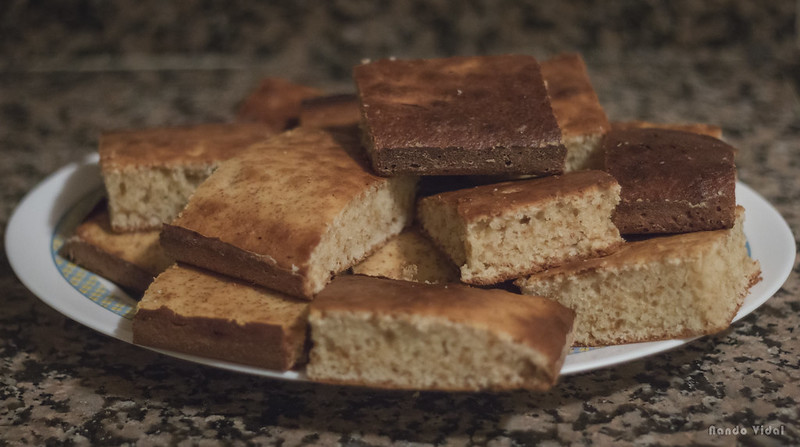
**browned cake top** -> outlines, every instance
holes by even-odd
[[[541,66],[542,75],[546,83],[553,111],[565,139],[574,136],[597,135],[605,133],[609,128],[609,123],[606,115],[592,86],[584,61],[579,54],[563,54],[543,62]]]
[[[287,269],[302,268],[327,228],[348,204],[369,189],[390,180],[371,174],[358,141],[357,128],[336,131],[302,127],[287,132],[252,147],[224,163],[198,188],[181,214],[172,224],[251,252],[271,257],[278,266]]]
[[[602,147],[606,155],[606,170],[619,181],[622,188],[621,197],[623,201],[653,200],[662,201],[684,201],[699,204],[711,198],[734,195],[735,181],[734,148],[720,140],[708,136],[673,130],[645,128],[611,131],[606,135]]]
[[[480,289],[458,284],[436,285],[352,275],[338,276],[321,292],[311,304],[311,311],[321,313],[340,312],[366,313],[380,316],[433,317],[472,327],[484,328],[508,334],[516,341],[524,343],[545,353],[552,362],[559,359],[574,319],[574,311],[546,298],[522,296],[497,289]]]
[[[237,119],[241,121],[262,123],[274,131],[279,132],[296,125],[299,118],[301,107],[301,102],[306,99],[322,95],[322,91],[305,85],[297,84],[281,78],[264,78],[259,85],[242,103],[237,114]]]
[[[361,99],[363,119],[371,146],[377,150],[384,148],[417,148],[421,147],[475,149],[499,147],[541,147],[561,144],[561,135],[550,105],[538,62],[533,57],[520,55],[497,56],[464,57],[418,60],[382,60],[357,66],[354,75]]]
[[[299,324],[303,325],[308,308],[307,302],[294,299],[277,291],[242,283],[228,277],[187,265],[179,264],[171,267],[157,277],[147,290],[138,305],[138,309],[153,310],[165,307],[186,318],[204,318],[231,321],[241,325],[251,323],[266,324],[288,328]]]
[[[522,207],[559,198],[564,196],[582,194],[593,189],[605,189],[611,187],[617,183],[613,177],[602,171],[586,170],[561,175],[518,181],[513,181],[479,186],[472,188],[441,193],[437,195],[428,197],[422,200],[434,200],[456,207],[458,213],[464,220],[469,221],[483,217],[497,216],[513,212]]]
[[[300,126],[325,127],[353,126],[358,124],[360,120],[360,110],[358,97],[354,94],[341,94],[335,95],[322,96],[308,99],[302,101],[300,115]]]
[[[705,135],[719,139],[722,138],[722,130],[719,126],[701,123],[655,123],[651,122],[634,120],[634,121],[611,122],[611,129],[616,130],[623,130],[641,128],[656,128],[681,131]]]
[[[128,169],[135,169],[156,166],[166,167],[192,165],[206,165],[226,160],[252,144],[269,138],[274,132],[262,124],[205,124],[193,126],[114,131],[101,134],[99,147],[100,163],[104,173]]]

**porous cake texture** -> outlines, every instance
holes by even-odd
[[[334,274],[350,268],[403,229],[412,219],[417,178],[409,176],[379,177],[370,171],[358,141],[358,129],[328,130],[301,127],[253,146],[225,163],[199,187],[179,217],[163,228],[161,242],[167,252],[178,260],[239,278],[292,295],[310,299],[323,288]]]
[[[266,78],[261,80],[258,87],[243,100],[237,112],[237,120],[241,122],[250,122],[261,123],[276,133],[294,127],[298,124],[301,111],[301,104],[303,100],[323,95],[321,90],[280,78]]]
[[[172,221],[185,205],[196,187],[206,179],[220,163],[238,153],[250,145],[273,136],[273,131],[261,124],[204,124],[195,126],[116,131],[101,134],[99,146],[100,165],[108,197],[112,228],[116,231],[136,231],[160,229],[162,223]]]
[[[104,202],[101,202],[75,230],[60,249],[60,254],[73,262],[122,286],[142,293],[156,276],[175,262],[166,255],[159,245],[159,231],[150,231],[118,233],[111,229],[109,216]]]
[[[406,229],[397,236],[393,238],[360,263],[352,268],[353,273],[362,275],[435,284],[459,281],[458,267],[443,253],[416,227],[411,227]]]
[[[740,307],[750,287],[760,279],[760,265],[748,256],[742,225],[745,211],[739,206],[736,225],[731,229],[697,232],[659,237],[628,243],[610,256],[571,263],[520,279],[516,282],[522,293],[548,297],[576,311],[575,343],[586,347],[690,337],[716,333],[727,328]]]
[[[600,145],[603,135],[609,130],[610,124],[591,83],[583,57],[576,53],[562,54],[542,62],[541,71],[546,84],[552,108],[558,124],[561,129],[563,142],[566,148],[565,173],[582,169],[603,169],[603,159]]]
[[[521,55],[503,55],[409,60],[381,60],[357,66],[353,71],[360,99],[364,139],[374,170],[380,175],[410,174],[428,175],[499,174],[557,174],[563,171],[566,150],[561,141],[561,133],[553,113],[538,63],[533,57]]]
[[[418,206],[418,216],[424,230],[460,268],[461,280],[466,283],[481,285],[492,284],[519,277],[576,259],[605,255],[611,253],[623,242],[617,229],[611,221],[611,215],[619,200],[619,186],[613,177],[601,171],[579,171],[565,175],[479,186],[474,188],[442,193],[421,199]]]
[[[265,288],[245,284],[227,277],[193,267],[179,264],[170,268],[156,278],[138,304],[133,321],[133,343],[194,355],[278,370],[288,370],[295,366],[303,357],[306,340],[308,303]]]
[[[730,228],[734,222],[736,169],[734,162],[734,148],[718,139],[693,133],[663,129],[644,128],[612,131],[607,134],[603,143],[606,159],[606,171],[616,178],[621,187],[621,201],[612,218],[622,234],[675,233]]]
[[[315,381],[387,388],[433,390],[458,390],[547,389],[556,382],[571,340],[570,333],[574,316],[571,310],[544,298],[522,296],[499,290],[484,290],[457,284],[435,285],[351,275],[338,277],[312,302],[309,317],[312,343],[307,370],[308,377]]]

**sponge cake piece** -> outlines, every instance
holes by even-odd
[[[619,200],[619,186],[613,177],[601,171],[578,171],[564,175],[479,186],[474,188],[442,193],[421,199],[418,207],[419,219],[424,230],[460,268],[462,281],[470,284],[487,285],[512,279],[576,259],[603,255],[613,252],[623,241],[617,229],[611,221],[611,215]]]
[[[237,120],[241,122],[250,122],[261,123],[276,133],[296,126],[299,120],[302,101],[311,98],[323,95],[322,91],[315,88],[299,84],[280,78],[264,78],[260,83],[258,87],[243,100],[237,113]]]
[[[636,120],[631,121],[617,121],[611,123],[611,130],[625,130],[632,129],[651,128],[673,130],[705,135],[722,140],[722,131],[721,127],[714,125],[702,123],[658,123]]]
[[[499,290],[485,290],[454,284],[442,286],[350,275],[337,277],[312,303],[309,318],[312,342],[307,369],[308,377],[316,381],[388,388],[438,390],[530,389],[541,390],[551,387],[556,381],[570,343],[573,312],[557,303],[539,297],[525,297]]]
[[[242,279],[292,295],[310,299],[323,288],[334,274],[348,269],[399,232],[412,221],[416,178],[407,176],[387,178],[376,176],[369,170],[358,142],[358,133],[355,128],[336,131],[301,127],[254,146],[224,164],[200,186],[178,218],[163,228],[161,242],[168,254],[178,260]]]
[[[174,263],[162,250],[159,243],[159,231],[152,231],[117,233],[112,231],[108,214],[104,201],[76,228],[74,234],[67,238],[59,253],[73,262],[122,286],[142,293],[157,275]]]
[[[459,279],[458,269],[447,256],[443,253],[416,227],[412,227],[405,230],[385,244],[359,264],[355,265],[352,270],[354,274],[382,277],[392,279],[428,283],[433,284],[455,282]]]
[[[339,94],[310,98],[302,101],[300,113],[300,126],[321,127],[345,127],[358,125],[360,120],[360,113],[358,97],[353,94]]]
[[[274,291],[241,283],[226,277],[185,265],[175,265],[157,277],[138,304],[133,321],[133,343],[194,355],[278,370],[289,370],[303,357],[306,340],[308,304]]]
[[[565,166],[565,173],[581,169],[603,169],[603,159],[600,146],[603,135],[610,129],[609,121],[592,86],[585,63],[579,54],[571,53],[557,56],[541,63],[542,76],[547,84],[547,88],[554,114],[562,133],[562,138],[567,151]]]
[[[627,243],[615,253],[605,257],[571,263],[521,279],[516,282],[522,293],[548,297],[576,311],[575,343],[586,347],[690,337],[718,332],[727,328],[741,305],[750,287],[760,279],[759,263],[748,257],[742,225],[745,209],[738,207],[736,225],[731,229],[688,233],[654,238]]]
[[[115,131],[101,134],[99,148],[101,169],[108,196],[112,228],[116,231],[136,231],[160,229],[162,223],[170,221],[176,217],[198,185],[204,181],[221,162],[233,156],[252,144],[270,137],[274,133],[262,124],[203,124],[194,126]]]

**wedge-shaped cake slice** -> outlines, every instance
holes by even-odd
[[[479,186],[474,188],[443,193],[421,199],[418,207],[419,219],[423,228],[460,268],[462,281],[470,284],[487,285],[519,277],[576,259],[598,256],[613,252],[623,241],[611,220],[611,215],[619,200],[619,185],[611,176],[601,171],[580,171],[564,175]]]
[[[280,78],[263,78],[256,89],[251,92],[242,102],[237,112],[237,120],[243,122],[252,122],[261,123],[276,133],[297,126],[300,117],[302,101],[322,95],[322,91],[312,87],[296,83]]]
[[[719,126],[702,123],[658,123],[634,120],[635,121],[616,121],[611,123],[611,130],[623,130],[634,129],[651,128],[673,130],[705,135],[722,140],[722,130]]]
[[[289,370],[303,358],[307,329],[308,303],[262,287],[248,285],[227,277],[190,266],[176,264],[157,277],[138,304],[133,321],[133,343],[194,355],[278,370]]]
[[[553,111],[562,133],[562,138],[567,151],[565,166],[566,172],[582,169],[603,169],[603,159],[600,145],[603,135],[610,129],[609,121],[592,86],[585,63],[579,54],[571,53],[557,56],[541,63],[542,75],[546,83]]]
[[[308,377],[316,381],[387,388],[431,390],[547,389],[556,382],[571,340],[572,311],[547,299],[523,296],[499,290],[484,290],[456,284],[433,285],[352,275],[337,277],[312,303],[309,317],[312,343],[307,370]]]
[[[406,229],[397,236],[391,239],[363,261],[353,267],[353,273],[357,274],[433,284],[454,282],[459,280],[458,269],[448,257],[440,250],[416,227]]]
[[[142,293],[157,275],[174,263],[164,252],[159,243],[159,231],[151,231],[117,233],[111,229],[109,215],[103,202],[77,227],[73,235],[68,238],[60,249],[60,253],[75,263],[120,285]]]
[[[621,185],[621,201],[614,214],[613,220],[622,234],[675,233],[730,228],[734,221],[736,168],[734,162],[734,148],[718,139],[699,134],[663,129],[643,128],[609,132],[603,142],[606,160],[606,169]]]
[[[690,337],[719,332],[728,327],[752,285],[760,279],[760,265],[748,256],[742,225],[744,210],[739,206],[737,222],[732,229],[698,232],[659,237],[627,243],[615,253],[605,257],[575,262],[518,280],[517,284],[523,293],[548,297],[576,311],[575,344],[589,346],[607,345]]]
[[[533,57],[521,55],[503,55],[417,60],[382,60],[356,66],[354,76],[359,93],[365,142],[375,171],[382,175],[410,173],[423,175],[476,174],[557,174],[563,171],[566,150],[561,141],[561,133],[553,113],[538,63]]]
[[[322,289],[334,274],[348,269],[403,229],[412,220],[416,182],[416,177],[402,176],[388,178],[376,176],[369,169],[358,141],[358,130],[334,131],[310,128],[298,128],[256,145],[225,163],[199,187],[177,219],[162,229],[161,241],[166,251],[177,260],[236,277],[295,296],[310,298]]]
[[[204,124],[195,126],[117,131],[104,133],[100,138],[99,149],[101,170],[108,195],[112,228],[116,231],[135,231],[160,229],[162,223],[172,221],[187,203],[189,197],[199,184],[206,179],[221,162],[233,156],[252,144],[270,137],[274,132],[261,124]]]

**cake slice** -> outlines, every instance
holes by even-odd
[[[569,172],[582,169],[603,169],[603,159],[600,145],[603,135],[610,129],[609,121],[592,86],[585,63],[578,53],[561,54],[541,63],[541,71],[546,84],[552,108],[561,132],[566,151],[565,171]]]
[[[576,311],[575,344],[587,346],[597,346],[699,336],[721,331],[728,327],[752,285],[760,279],[760,265],[748,256],[743,228],[744,208],[738,207],[736,224],[732,229],[698,232],[658,237],[627,243],[615,253],[605,257],[575,262],[519,279],[516,283],[524,294],[546,296]]]
[[[675,233],[730,228],[734,221],[736,168],[734,162],[734,149],[718,139],[692,133],[662,129],[645,128],[611,131],[606,136],[603,143],[606,160],[606,171],[616,178],[621,187],[621,200],[612,218],[622,234]]]
[[[561,141],[561,133],[552,111],[538,62],[532,56],[516,55],[503,55],[414,60],[381,60],[357,66],[353,71],[360,99],[365,144],[374,169],[379,175],[412,174],[426,175],[503,174],[557,174],[563,171],[566,150]]]
[[[416,227],[406,229],[397,236],[393,238],[364,260],[352,268],[353,273],[369,276],[374,276],[400,280],[428,283],[446,283],[458,281],[459,277],[458,269],[447,256],[443,253]]]
[[[458,390],[547,389],[556,382],[570,343],[570,333],[574,315],[569,309],[543,298],[522,296],[499,290],[484,290],[456,284],[432,285],[351,275],[338,277],[312,302],[309,317],[312,343],[307,370],[308,377],[315,381],[386,388],[432,390]]]
[[[133,343],[146,346],[277,370],[288,370],[295,366],[303,357],[306,340],[308,303],[267,289],[238,282],[230,278],[192,267],[178,264],[158,276],[139,301],[133,321]]]
[[[248,122],[261,123],[276,133],[294,127],[298,124],[302,101],[311,98],[323,95],[321,90],[279,78],[266,78],[261,80],[260,85],[243,100],[237,112],[237,120],[241,122]]]
[[[658,123],[636,120],[631,121],[617,121],[611,123],[611,130],[623,130],[649,128],[662,129],[680,131],[705,135],[722,140],[722,130],[719,126],[702,123]]]
[[[357,128],[336,131],[301,127],[254,146],[225,163],[199,187],[179,217],[164,227],[161,236],[162,247],[175,259],[239,278],[292,295],[310,299],[323,288],[334,274],[348,269],[402,230],[412,220],[416,178],[408,176],[385,178],[371,174],[358,141]]]
[[[67,239],[59,250],[60,254],[75,263],[122,286],[142,293],[157,275],[174,263],[162,250],[159,243],[159,231],[152,231],[117,233],[112,231],[105,202],[101,202],[75,230],[74,234]]]
[[[100,138],[99,149],[101,170],[108,196],[112,228],[116,231],[136,231],[160,229],[162,223],[171,221],[186,204],[189,197],[199,184],[206,179],[221,162],[233,156],[252,144],[270,137],[274,133],[262,124],[203,124],[194,126],[117,131],[104,133]]]
[[[301,104],[300,117],[300,125],[314,127],[345,127],[358,125],[360,120],[360,110],[358,98],[355,94],[339,94],[335,95],[322,96],[303,100]]]
[[[481,285],[493,284],[525,275],[576,259],[605,255],[614,251],[623,241],[611,220],[611,215],[619,200],[619,185],[611,176],[601,171],[579,171],[564,175],[479,186],[474,188],[443,193],[421,199],[418,206],[419,219],[424,230],[460,268],[461,280],[466,283]]]

